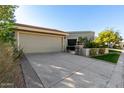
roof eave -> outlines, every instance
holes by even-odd
[[[16,30],[21,30],[19,31],[23,30],[22,31],[35,32],[42,33],[53,34],[66,36],[70,34],[67,33],[59,30],[54,29],[46,28],[33,26],[24,24],[21,24],[17,23],[15,27]]]

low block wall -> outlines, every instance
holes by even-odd
[[[109,49],[107,48],[77,48],[79,49],[75,49],[77,50],[75,51],[77,55],[88,56],[94,56],[101,55],[109,53]]]

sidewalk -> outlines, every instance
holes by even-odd
[[[124,52],[122,49],[122,52],[120,56],[118,61],[117,66],[116,66],[110,81],[109,82],[107,86],[109,88],[124,88]]]
[[[109,48],[109,50],[114,50],[119,51],[124,53],[124,50],[119,49]]]

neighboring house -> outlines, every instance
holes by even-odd
[[[16,24],[16,29],[15,33],[17,41],[17,46],[24,49],[22,50],[26,53],[41,53],[54,52],[58,52],[63,51],[67,48],[65,48],[65,43],[66,37],[68,34],[68,33],[58,30],[54,29],[39,27],[29,25],[21,24]]]
[[[124,50],[124,39],[121,43],[120,41],[120,45],[123,50]]]
[[[78,41],[78,37],[86,38],[89,39],[93,40],[95,37],[95,32],[91,31],[75,31],[73,32],[68,32],[69,34],[67,37],[67,48],[71,50],[75,50],[75,46],[77,41]]]

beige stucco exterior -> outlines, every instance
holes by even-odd
[[[85,37],[89,39],[94,39],[95,35],[96,34],[92,31],[79,31],[73,32],[75,31],[71,32],[67,32],[70,34],[66,37],[69,39],[78,39],[76,38],[81,37],[85,38]]]
[[[19,26],[21,25],[17,25],[16,33],[17,45],[20,49],[21,47],[25,53],[41,53],[56,52],[64,51],[65,49],[65,41],[67,33],[60,31],[59,31],[52,29],[41,28],[31,27],[23,25]]]

